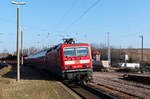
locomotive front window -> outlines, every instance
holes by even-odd
[[[63,49],[64,53],[65,58],[67,56],[87,56],[88,54],[88,47],[67,47]]]
[[[64,56],[76,56],[76,51],[74,47],[70,47],[62,49],[64,50]]]
[[[78,47],[76,48],[77,52],[77,56],[87,56],[88,54],[88,47]]]

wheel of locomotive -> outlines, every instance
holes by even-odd
[[[81,85],[87,85],[88,81],[89,80],[83,80],[78,83]]]

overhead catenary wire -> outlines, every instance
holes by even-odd
[[[58,22],[57,21],[56,27],[60,27],[59,26],[65,18],[66,16],[70,14],[74,7],[77,3],[78,0],[73,0],[73,2],[69,5],[72,6],[68,8],[62,16]]]
[[[140,34],[140,33],[145,34],[150,32],[150,29],[145,29],[147,30],[143,30],[139,32],[135,32],[126,34],[120,35],[121,38],[132,37],[133,36],[135,37],[135,34],[137,38]],[[121,34],[121,33],[120,32],[120,34]],[[131,36],[131,35],[132,35],[132,36]]]
[[[83,17],[93,8],[102,0],[96,0],[93,4],[86,9],[80,16],[69,25],[64,29],[64,33],[65,32],[70,28],[76,23]]]
[[[54,26],[53,28],[55,31],[56,32],[54,33],[54,31],[52,32],[46,31],[48,32],[46,36],[46,38],[50,38],[49,37],[53,35],[51,34],[53,34],[60,32],[63,33],[63,31],[59,31],[55,29],[57,28],[58,29],[63,22],[66,17],[67,16],[71,13],[73,9],[78,2],[77,1],[79,0],[72,0],[72,3],[71,1],[70,6],[64,13],[60,18],[59,20],[58,18],[58,20]]]

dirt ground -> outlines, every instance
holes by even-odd
[[[69,89],[62,84],[58,81],[55,78],[55,77],[50,74],[46,73],[43,72],[45,71],[40,71],[36,69],[27,67],[22,68],[21,73],[21,78],[20,82],[17,82],[16,79],[16,67],[8,66],[1,69],[0,70],[0,99],[75,99],[79,97]]]

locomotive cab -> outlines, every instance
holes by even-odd
[[[62,47],[62,57],[63,63],[62,67],[63,71],[63,75],[66,79],[71,80],[78,80],[78,81],[82,80],[89,81],[91,78],[92,80],[92,64],[91,53],[90,46],[87,44],[63,44]]]

